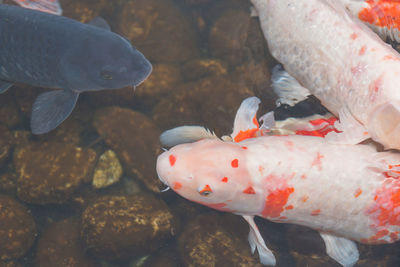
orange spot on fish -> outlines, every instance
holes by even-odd
[[[320,209],[315,209],[317,210],[313,210],[311,213],[312,216],[316,216],[320,214]]]
[[[223,177],[221,180],[222,182],[227,183],[228,182],[228,178],[227,177]]]
[[[358,36],[354,31],[350,36],[351,39],[354,40],[358,38]]]
[[[288,219],[289,218],[285,216],[281,216],[277,219],[284,220]]]
[[[277,218],[283,210],[283,209],[287,202],[290,195],[294,192],[294,188],[292,187],[289,187],[281,189],[277,189],[269,194],[266,199],[264,209],[261,214],[265,217]]]
[[[293,151],[294,147],[294,143],[293,142],[289,140],[290,141],[286,141],[285,144],[287,148],[291,151]]]
[[[366,50],[366,46],[364,44],[359,51],[359,55],[361,56],[365,54]]]
[[[383,60],[386,60],[384,61],[389,60],[393,60],[398,61],[399,59],[398,58],[393,56],[394,55],[387,55],[383,57]]]
[[[232,159],[231,166],[234,168],[238,168],[239,164],[239,163],[238,159],[234,159],[233,161]]]
[[[241,148],[246,150],[247,149],[249,148],[245,146],[242,146]]]
[[[176,161],[176,157],[175,156],[171,154],[169,157],[169,162],[172,167],[174,165]]]
[[[239,131],[239,132],[234,138],[234,142],[240,142],[247,139],[256,137],[259,130],[258,128],[252,128],[254,129],[249,129],[245,131]]]
[[[307,176],[304,174],[302,176],[301,174],[301,179],[306,179]]]
[[[312,166],[317,166],[320,171],[322,168],[322,164],[321,159],[325,157],[324,156],[318,152],[317,153],[317,154],[312,163]]]
[[[309,198],[307,195],[306,195],[302,197],[301,200],[304,204]]]
[[[180,190],[178,189],[182,188],[182,184],[178,182],[174,182],[173,189],[176,190]]]
[[[208,184],[206,185],[205,185],[201,191],[198,192],[201,194],[203,194],[207,192],[212,192],[212,190]]]
[[[254,187],[250,186],[244,190],[243,189],[243,193],[248,194],[256,194],[256,193],[253,188]]]
[[[354,195],[355,198],[359,197],[361,195],[362,191],[359,187],[355,192]]]
[[[294,206],[293,205],[289,205],[285,207],[286,210],[290,210],[294,208]]]
[[[265,169],[264,167],[260,165],[258,168],[259,172],[262,174]]]

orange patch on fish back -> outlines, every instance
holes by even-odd
[[[358,37],[357,33],[353,32],[350,36],[351,39],[354,40],[358,38]]]
[[[370,216],[371,221],[373,222],[372,226],[400,226],[400,181],[396,179],[391,178],[387,178],[381,187],[376,190],[374,199],[374,203],[367,207],[366,214]]]
[[[256,194],[256,193],[253,188],[254,187],[251,186],[247,187],[244,191],[243,189],[243,193],[248,194]]]
[[[223,177],[221,180],[222,182],[227,183],[228,182],[228,178],[227,177]]]
[[[240,147],[243,149],[248,149],[248,147],[244,146]]]
[[[312,216],[316,216],[320,214],[321,210],[320,212],[320,209],[315,209],[317,210],[313,210],[311,213]]]
[[[369,0],[365,2],[369,4],[369,6],[361,10],[358,15],[359,19],[381,28],[385,27],[390,30],[394,28],[400,30],[400,10],[398,7],[400,1],[394,0],[389,1],[387,0],[381,0],[375,1]]]
[[[289,205],[285,207],[286,210],[290,210],[294,208],[294,206],[293,205]]]
[[[172,167],[174,165],[176,161],[176,157],[175,156],[171,154],[169,157],[169,162]]]
[[[362,191],[359,187],[355,192],[354,195],[355,198],[359,197],[361,195]]]
[[[279,217],[281,213],[284,209],[284,207],[286,204],[290,195],[294,192],[294,188],[292,187],[285,187],[287,188],[277,189],[269,194],[266,199],[264,208],[262,212],[262,216],[267,217],[275,218]]]
[[[366,46],[364,44],[359,51],[359,55],[361,56],[365,54],[366,50]]]
[[[238,168],[239,164],[239,163],[238,159],[235,159],[231,161],[231,166],[234,168]]]
[[[182,184],[178,182],[174,182],[173,189],[176,190],[180,190],[178,189],[182,188]]]

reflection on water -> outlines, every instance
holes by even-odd
[[[218,212],[182,199],[171,190],[164,193],[158,192],[163,188],[155,172],[155,160],[161,149],[158,138],[162,131],[183,124],[204,125],[216,131],[218,135],[230,133],[235,113],[242,100],[248,96],[257,95],[263,100],[263,111],[273,109],[275,98],[270,89],[270,67],[275,64],[269,54],[257,20],[250,17],[248,0],[65,0],[61,2],[65,16],[85,22],[98,15],[102,16],[110,23],[112,30],[128,38],[152,63],[154,68],[151,76],[134,91],[131,87],[118,90],[83,94],[71,116],[59,128],[45,135],[33,136],[29,130],[30,111],[34,98],[44,90],[19,84],[0,97],[1,144],[0,159],[2,170],[0,179],[0,266],[261,266],[257,256],[252,256],[247,240],[248,226],[239,216]],[[277,258],[278,266],[339,266],[326,255],[324,245],[317,232],[299,226],[278,224],[259,219],[257,223],[267,243]],[[359,245],[361,258],[357,266],[399,266],[400,260],[397,255],[399,244],[380,246]]]

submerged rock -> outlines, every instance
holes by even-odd
[[[218,76],[227,74],[227,66],[221,60],[215,59],[195,59],[185,63],[182,67],[182,73],[186,81],[189,81],[198,79],[203,78],[207,76]]]
[[[7,260],[19,258],[25,254],[31,247],[36,237],[36,225],[30,211],[13,198],[4,195],[0,195],[0,260]]]
[[[97,189],[106,187],[115,183],[119,181],[122,175],[123,171],[122,167],[114,151],[108,150],[100,156],[94,171],[93,179],[92,183],[93,187],[97,188]]]
[[[87,251],[96,258],[108,260],[118,260],[139,257],[146,255],[153,252],[157,249],[162,246],[164,242],[172,237],[177,232],[177,222],[164,202],[155,198],[150,195],[143,195],[124,196],[109,196],[101,197],[96,200],[83,211],[81,222],[81,235]]]
[[[130,175],[137,177],[150,191],[158,192],[161,185],[155,170],[156,161],[156,157],[159,152],[159,139],[160,131],[156,126],[149,118],[142,114],[126,108],[114,107],[107,107],[97,111],[95,115],[94,125],[99,135],[103,136],[107,145],[111,147],[117,154],[122,163],[126,172]]]
[[[96,154],[94,150],[90,149],[85,149],[69,144],[54,142],[47,142],[43,143],[33,143],[23,146],[18,147],[15,151],[13,161],[18,176],[17,183],[17,189],[18,197],[26,202],[36,204],[60,204],[65,202],[71,197],[72,193],[76,191],[84,181],[90,180],[96,158]]]
[[[196,33],[193,26],[190,21],[177,6],[174,1],[168,0],[131,0],[121,6],[120,27],[122,34],[132,41],[135,46],[152,62],[183,62],[199,56],[199,51]]]
[[[94,267],[99,265],[85,253],[80,238],[80,233],[79,229],[80,225],[78,220],[71,218],[54,223],[45,229],[38,242],[36,256],[35,260],[36,266],[45,267],[63,266],[64,267]]]
[[[232,125],[236,111],[243,99],[254,94],[247,87],[236,84],[230,81],[227,76],[214,76],[187,83],[178,88],[175,92],[168,97],[163,98],[157,106],[153,110],[153,119],[162,129],[166,129],[187,124],[190,125],[195,125],[197,124],[204,125],[208,128],[220,131],[224,134],[232,132]]]
[[[179,238],[179,245],[180,255],[184,266],[256,266],[262,267],[257,256],[251,254],[249,245],[247,241],[247,229],[245,223],[237,220],[232,216],[225,217],[214,212],[199,215],[192,219],[185,225],[184,229]],[[241,230],[246,228],[246,232]]]

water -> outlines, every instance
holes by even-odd
[[[263,102],[262,112],[273,109],[275,98],[270,88],[270,69],[275,63],[268,51],[257,20],[249,15],[249,2],[245,0],[121,0],[115,1],[65,0],[61,2],[65,16],[85,22],[98,15],[102,16],[110,23],[112,30],[128,38],[152,62],[154,70],[150,78],[135,90],[131,88],[83,94],[70,118],[54,131],[46,135],[32,136],[29,131],[30,106],[42,89],[18,85],[1,96],[0,117],[2,132],[0,190],[1,194],[11,196],[0,204],[0,266],[260,266],[257,256],[252,256],[247,242],[248,225],[238,216],[217,212],[181,198],[171,190],[163,193],[158,192],[163,188],[155,172],[155,158],[162,151],[157,137],[163,130],[182,125],[203,125],[215,131],[217,135],[230,134],[236,110],[243,99],[252,95],[258,96]],[[270,223],[262,219],[256,219],[262,234],[277,258],[277,266],[340,266],[325,254],[323,243],[317,232],[299,226]],[[357,266],[399,266],[400,260],[397,255],[399,244],[379,246],[359,245],[361,256]],[[118,161],[122,166],[122,174],[118,182],[100,189],[94,188],[92,182],[95,167],[107,172],[107,177],[118,174]],[[101,169],[97,159],[109,148],[117,154],[106,158]],[[18,220],[10,216],[11,211],[20,211]],[[8,203],[14,209],[6,210],[1,204]]]

